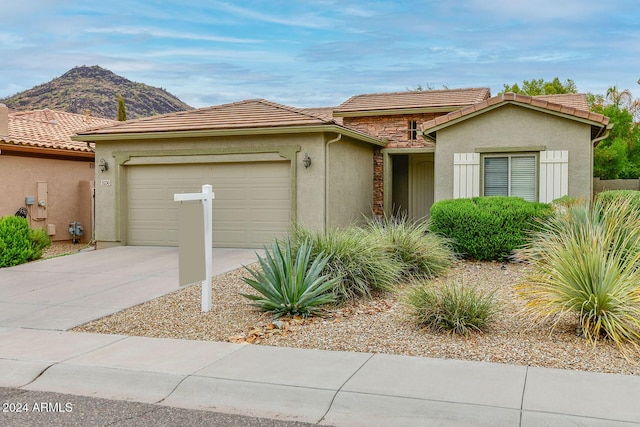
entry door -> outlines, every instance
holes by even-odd
[[[414,155],[410,157],[410,193],[411,193],[409,210],[411,218],[428,218],[430,210],[434,200],[434,170],[433,155]]]

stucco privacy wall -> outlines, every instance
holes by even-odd
[[[35,198],[35,204],[29,208],[29,220],[31,228],[46,228],[50,225],[55,226],[55,234],[51,235],[52,240],[71,240],[72,236],[68,233],[69,223],[73,221],[80,221],[84,231],[81,242],[88,242],[92,236],[92,226],[90,182],[94,180],[94,166],[93,162],[17,156],[13,156],[2,153],[0,157],[0,169],[2,176],[2,193],[0,199],[0,216],[14,215],[20,207],[25,207],[25,196],[31,196]],[[46,196],[46,218],[41,219],[37,218],[38,189],[38,182],[46,182],[47,191]]]
[[[310,133],[308,134],[232,136],[222,136],[195,138],[111,141],[96,141],[96,159],[105,158],[112,166],[105,172],[97,171],[96,184],[96,237],[99,247],[107,247],[113,245],[127,244],[127,168],[135,165],[150,164],[174,164],[267,161],[289,161],[289,159],[281,157],[281,153],[291,157],[292,185],[292,218],[315,229],[324,229],[325,197],[325,141],[334,138],[336,134]],[[304,168],[302,162],[306,152],[312,160],[312,167]],[[371,192],[367,198],[370,203]],[[368,148],[370,154],[373,148]]]
[[[495,153],[501,153],[500,148],[521,148],[545,146],[547,150],[567,150],[569,155],[569,181],[568,192],[571,197],[590,196],[592,187],[592,155],[590,125],[551,114],[509,104],[497,108],[437,131],[434,174],[435,188],[435,201],[453,198],[453,171],[454,153],[473,153],[477,150],[496,148]]]
[[[328,207],[328,227],[340,227],[363,221],[365,215],[370,217],[372,213],[373,191],[373,151],[372,146],[346,138],[328,145],[328,162],[327,167],[329,172],[328,187],[329,200]]]

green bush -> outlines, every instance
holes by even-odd
[[[291,239],[294,249],[300,247],[302,243],[308,240],[312,242],[312,256],[317,256],[321,253],[329,254],[329,259],[322,273],[339,280],[333,290],[340,300],[355,298],[359,296],[370,296],[372,290],[390,290],[399,279],[403,269],[399,260],[392,255],[392,251],[387,241],[377,238],[367,231],[357,227],[350,227],[343,229],[331,229],[326,232],[316,232],[300,225],[292,226]]]
[[[303,241],[294,257],[290,242],[286,240],[283,251],[279,242],[275,240],[270,253],[265,246],[265,258],[258,257],[261,267],[261,271],[245,267],[254,278],[246,278],[242,279],[262,295],[241,294],[254,303],[251,304],[267,311],[273,311],[276,318],[285,314],[307,316],[317,311],[319,306],[335,301],[335,296],[331,291],[338,279],[330,279],[321,273],[329,258],[320,254],[309,267],[312,247],[309,241]]]
[[[51,239],[47,232],[41,228],[35,229],[30,229],[29,233],[29,237],[33,244],[33,248],[34,252],[31,259],[39,259],[42,255],[43,250],[47,248],[52,245]]]
[[[14,216],[0,217],[0,267],[14,266],[23,263],[40,258],[43,249],[51,244],[49,236],[42,230],[33,230],[29,228],[28,221],[23,218]]]
[[[438,275],[450,268],[455,259],[455,254],[448,240],[438,235],[429,232],[427,222],[423,221],[408,220],[405,215],[401,217],[386,217],[382,219],[369,219],[365,230],[371,234],[373,238],[386,242],[388,249],[400,262],[402,266],[402,275],[408,279],[427,279]]]
[[[601,192],[596,195],[596,199],[605,204],[609,204],[621,200],[627,200],[635,207],[640,207],[640,191],[628,190],[610,190]]]
[[[600,337],[609,337],[620,346],[624,343],[640,343],[640,207],[629,200],[617,199],[610,201],[600,197],[591,205],[587,203],[556,212],[518,253],[518,258],[531,264],[531,273],[517,287],[519,295],[526,300],[528,311],[539,318],[554,318],[558,321],[569,316],[576,318],[585,337],[595,343]]]
[[[403,303],[418,326],[429,328],[436,331],[447,331],[454,333],[467,335],[473,331],[482,331],[491,317],[497,313],[499,309],[494,292],[484,294],[474,287],[468,287],[456,282],[452,282],[438,285],[431,283],[422,283],[411,288],[404,297]]]
[[[509,257],[515,249],[523,246],[526,241],[531,230],[537,229],[539,222],[551,214],[552,210],[551,205],[534,202],[529,202],[517,197],[492,196],[461,199],[443,200],[435,203],[431,209],[431,231],[442,235],[450,239],[454,248],[462,257],[480,260],[501,260]]]

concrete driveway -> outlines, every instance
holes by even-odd
[[[178,249],[173,247],[145,247],[123,246],[95,251],[91,251],[0,269],[0,327],[15,327],[54,330],[65,330],[178,290]],[[213,274],[217,275],[256,261],[255,251],[251,249],[225,249],[215,248],[213,252]]]

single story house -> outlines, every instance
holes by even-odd
[[[592,193],[592,147],[609,132],[608,118],[588,111],[585,95],[530,97],[508,94],[491,97],[488,88],[462,89],[358,95],[333,108],[296,108],[257,99],[135,120],[81,132],[74,140],[95,143],[96,156],[109,162],[108,170],[96,171],[96,237],[99,247],[118,245],[177,245],[177,206],[172,194],[198,191],[203,183],[214,187],[214,247],[259,247],[274,237],[284,235],[294,221],[322,231],[360,221],[365,215],[403,212],[413,218],[427,217],[434,200],[495,194],[513,195],[547,202],[564,195],[587,196]]]
[[[14,215],[19,211],[28,218],[31,228],[44,228],[53,240],[71,240],[72,236],[68,231],[70,222],[79,221],[85,231],[81,241],[88,242],[92,236],[92,182],[95,176],[93,150],[86,143],[71,140],[71,136],[88,127],[111,125],[117,122],[112,120],[45,109],[22,112],[10,112],[4,104],[0,104],[0,179],[2,183],[2,196],[0,200],[0,216]]]

